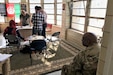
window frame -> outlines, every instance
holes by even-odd
[[[85,12],[85,15],[82,15],[80,14],[79,13],[77,14],[75,13],[75,14],[73,14],[73,8],[75,12],[76,9],[79,9],[80,12],[80,9],[83,9],[78,7],[77,8],[74,7],[71,7],[72,8],[72,10],[71,10],[71,17],[70,17],[70,20],[71,20],[71,26],[70,26],[71,29],[73,29],[83,33],[85,33],[85,32],[92,32],[95,33],[96,35],[102,36],[103,32],[101,31],[104,25],[104,22],[105,22],[105,16],[103,17],[102,16],[91,16],[90,14],[91,14],[92,11],[91,11],[92,9],[103,9],[105,12],[104,15],[106,15],[106,9],[107,9],[107,5],[106,5],[106,8],[104,7],[104,8],[98,8],[98,6],[96,8],[91,8],[91,2],[92,0],[73,0],[72,4],[74,4],[75,3],[76,4],[76,2],[80,2],[80,1],[83,2],[84,1],[88,2],[86,3],[86,7],[84,7],[84,12]],[[85,22],[84,22],[84,30],[80,30],[79,28],[75,28],[77,26],[73,27],[73,17],[84,17],[85,18]],[[92,23],[90,22],[92,19],[96,19],[93,21],[98,22],[94,24],[98,24],[99,25],[99,24],[102,24],[100,26],[96,26],[96,25],[90,25]],[[99,33],[96,33],[93,30],[91,30],[91,27],[94,28],[94,30],[96,29],[99,30]],[[75,5],[72,5],[72,6],[75,6]],[[98,15],[97,13],[96,15]],[[96,21],[96,20],[98,20]],[[100,23],[98,24],[98,23]],[[107,0],[106,0],[107,1]],[[81,6],[82,7],[82,6]],[[104,21],[104,22],[103,22]],[[102,22],[102,23],[101,22]]]

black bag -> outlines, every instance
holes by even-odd
[[[22,53],[27,54],[25,53],[30,53],[30,49],[31,50],[30,46],[26,45],[25,46],[22,50],[19,51]]]

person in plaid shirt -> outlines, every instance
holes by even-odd
[[[35,34],[42,35],[43,28],[43,24],[45,21],[44,22],[45,18],[44,20],[44,15],[40,12],[41,8],[40,6],[35,6],[35,12],[32,16],[32,20],[30,21],[34,24],[33,25],[32,35],[37,35]]]

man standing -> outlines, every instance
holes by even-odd
[[[33,25],[32,35],[37,35],[35,34],[42,35],[43,27],[44,22],[45,18],[44,20],[44,15],[40,12],[41,8],[40,6],[35,6],[35,12],[32,16],[32,20],[30,21],[34,24]]]
[[[47,15],[45,11],[41,8],[41,10],[40,10],[44,16],[44,21],[42,34],[46,39],[46,33],[47,21]]]

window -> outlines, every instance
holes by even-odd
[[[54,3],[54,0],[51,0],[47,1],[49,0],[44,0],[44,3]]]
[[[35,13],[35,6],[42,6],[39,4],[30,4],[30,13]]]
[[[6,1],[4,0],[0,0],[0,3],[4,3]]]
[[[84,31],[84,27],[85,19],[84,17],[78,17],[74,16],[72,19],[72,28],[77,30]]]
[[[35,6],[41,6],[41,0],[29,0],[30,8],[30,13],[35,13]]]
[[[5,3],[0,3],[0,15],[2,16],[6,16],[6,7]]]
[[[48,0],[50,1],[46,0],[41,1],[43,0],[29,0],[30,8],[30,13],[35,13],[35,6],[41,6],[47,14],[47,23],[49,23],[55,25],[61,26],[62,24],[62,0]]]
[[[92,32],[96,34],[97,35],[98,35],[102,36],[103,32],[102,34],[102,28],[104,24],[104,21],[106,13],[107,4],[107,0],[92,0],[91,2],[90,13],[89,17],[90,15],[89,20],[88,30],[86,31],[91,32]],[[97,33],[97,31],[98,31],[98,32]]]
[[[75,29],[79,31],[83,31],[82,32],[84,31],[85,19],[85,13],[86,5],[86,1],[79,1],[77,2],[73,2],[73,6],[72,9],[73,7],[72,16],[72,23],[71,28]],[[70,9],[71,9],[71,8],[70,7]]]
[[[6,11],[5,0],[0,0],[0,22],[4,23],[5,21]]]
[[[107,5],[107,0],[88,0],[90,1],[86,0],[88,1],[82,0],[78,1],[74,0],[73,2],[72,13],[72,21],[71,28],[77,30],[81,32],[91,32],[97,35],[102,36],[103,32],[102,34],[102,28],[104,24],[105,20],[106,11]],[[87,9],[86,7],[87,5]]]
[[[41,1],[39,0],[29,0],[30,3],[41,3]]]
[[[62,24],[62,0],[57,0],[57,15],[56,19],[57,17],[57,21],[56,25],[61,26]]]
[[[47,14],[47,23],[54,24],[55,26],[55,15],[54,17],[55,14],[54,7],[55,9],[54,4],[54,0],[51,0],[47,1],[49,0],[44,0],[44,10]]]
[[[9,3],[21,3],[21,0],[8,0]]]

